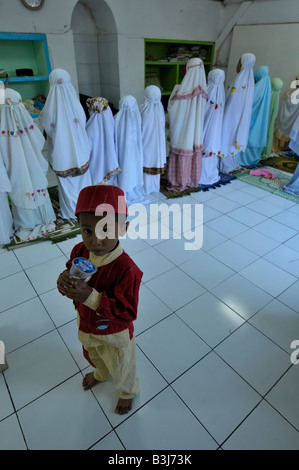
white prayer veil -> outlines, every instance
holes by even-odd
[[[244,53],[241,58],[242,67],[240,71],[229,87],[226,97],[226,101],[223,120],[222,139],[222,154],[226,157],[233,156],[246,149],[247,145],[251,118],[253,98],[254,88],[255,83],[254,78],[253,68],[256,59],[254,55],[250,53]]]
[[[0,151],[2,155],[3,161],[11,187],[9,195],[11,200],[16,207],[23,209],[35,209],[40,206],[45,204],[47,196],[47,189],[48,183],[46,175],[48,168],[48,164],[42,153],[43,146],[45,141],[43,136],[25,107],[22,102],[21,95],[16,91],[6,87],[4,97],[4,104],[0,104]]]
[[[214,69],[209,72],[208,77],[208,83],[207,90],[208,96],[205,114],[203,135],[204,149],[203,156],[220,156],[221,152],[221,139],[223,119],[225,104],[225,93],[224,86],[225,74],[223,70],[219,69]]]
[[[289,135],[291,140],[290,141],[289,146],[298,156],[299,154],[299,113],[292,127]]]
[[[220,69],[214,69],[209,72],[208,77],[208,82],[207,91],[208,95],[205,114],[203,132],[203,140],[204,148],[202,162],[201,173],[199,183],[201,185],[210,185],[218,182],[220,178],[219,171],[219,157],[221,154],[221,139],[225,99],[224,81],[225,77],[224,71]]]
[[[292,88],[285,94],[281,103],[279,111],[277,117],[276,121],[276,125],[280,133],[289,138],[293,126],[299,114],[299,110],[298,99],[293,99],[295,90]],[[299,73],[296,77],[296,80],[299,80]]]
[[[14,90],[7,88],[5,92],[5,101],[0,107],[0,121],[1,125],[0,150],[11,186],[9,194],[13,216],[15,233],[21,240],[29,240],[41,237],[55,229],[55,215],[47,189],[48,183],[47,176],[48,164],[42,153],[43,146],[45,141],[43,136],[23,104],[20,94]]]
[[[297,164],[297,166],[293,175],[291,179],[288,184],[283,187],[283,188],[287,193],[299,195],[299,164]]]
[[[105,98],[99,97],[87,99],[87,105],[90,117],[86,125],[86,131],[89,139],[91,151],[89,166],[89,168],[92,184],[104,183],[110,180],[114,176],[120,172],[116,152],[114,138],[114,121],[112,112],[109,106],[109,102]]]
[[[120,100],[118,113],[114,116],[115,130],[115,141],[117,157],[121,171],[117,178],[119,187],[125,192],[127,199],[127,203],[129,203],[127,194],[137,187],[143,187],[143,152],[141,130],[141,118],[140,113],[136,99],[131,95],[127,95]]]
[[[13,236],[14,231],[13,228],[13,221],[11,212],[9,206],[7,195],[7,193],[11,191],[11,186],[3,162],[2,157],[0,152],[0,209],[1,213],[0,236],[0,246],[4,244],[10,243],[10,237]]]
[[[145,100],[142,108],[140,112],[141,116],[142,124],[143,157],[144,157],[143,166],[147,168],[164,168],[166,161],[165,121],[165,114],[163,106],[161,102],[161,92],[159,88],[153,84],[145,88]]]
[[[187,62],[186,73],[180,85],[175,86],[168,102],[169,126],[169,133],[170,145],[177,154],[177,149],[182,149],[191,151],[202,146],[203,142],[203,124],[206,101],[207,96],[206,91],[206,79],[204,65],[201,59],[197,58],[192,58]]]
[[[0,154],[0,193],[7,193],[11,191],[11,185],[4,165],[1,153]]]
[[[86,132],[86,115],[71,81],[69,73],[62,69],[56,69],[51,72],[49,79],[50,83],[50,90],[44,107],[40,116],[40,121],[47,134],[49,162],[52,168],[58,176],[66,177],[66,176],[82,174],[88,167],[88,163],[90,156],[90,148],[88,138]]]

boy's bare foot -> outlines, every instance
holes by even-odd
[[[128,413],[132,408],[132,406],[133,398],[129,399],[125,399],[119,398],[115,411],[115,413],[122,415]]]
[[[84,378],[83,379],[82,384],[83,388],[85,391],[88,390],[94,386],[98,383],[99,383],[94,377],[94,376],[93,372],[86,374]]]

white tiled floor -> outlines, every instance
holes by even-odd
[[[159,194],[152,202],[171,204],[204,203],[203,247],[198,250],[184,250],[185,238],[148,240],[127,238],[121,242],[123,246],[145,273],[140,293],[139,317],[135,326],[138,350],[138,364],[141,389],[130,414],[120,417],[113,412],[118,395],[111,380],[84,393],[81,386],[82,377],[90,368],[81,354],[81,347],[77,339],[75,314],[71,302],[56,292],[56,279],[66,262],[67,256],[80,237],[53,245],[47,242],[10,251],[0,250],[0,338],[5,344],[9,368],[0,375],[0,449],[99,449],[120,450],[169,449],[184,450],[207,449],[299,449],[299,414],[298,399],[299,365],[291,363],[292,342],[299,339],[299,205],[236,180],[225,186],[172,201]],[[198,220],[191,215],[192,230],[199,229]]]

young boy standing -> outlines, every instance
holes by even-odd
[[[94,372],[86,374],[83,380],[83,387],[86,391],[98,382],[107,380],[111,374],[119,393],[119,398],[115,411],[119,414],[124,414],[131,410],[133,398],[139,392],[139,383],[136,370],[136,349],[133,322],[137,316],[139,290],[143,273],[121,247],[118,238],[126,233],[128,226],[126,221],[127,211],[124,193],[120,188],[110,185],[94,185],[82,189],[79,195],[76,210],[83,241],[75,246],[66,265],[66,270],[61,273],[57,281],[58,290],[73,301],[78,314],[79,339],[83,347],[83,355],[94,368]],[[90,260],[98,270],[87,282],[72,277],[69,271],[72,265],[72,259],[82,257]]]

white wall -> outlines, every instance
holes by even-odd
[[[185,39],[203,41],[215,41],[243,2],[234,0],[225,0],[225,6],[218,2],[210,0],[81,0],[92,10],[93,20],[89,15],[81,16],[82,4],[74,10],[78,0],[46,0],[43,9],[33,12],[27,10],[19,0],[0,0],[0,30],[12,32],[42,32],[47,34],[52,68],[57,67],[67,68],[71,75],[74,86],[78,89],[77,76],[82,90],[95,92],[97,88],[105,96],[117,106],[120,97],[126,94],[134,94],[141,105],[143,98],[144,74],[144,38]],[[299,23],[299,0],[254,0],[237,22],[237,26],[247,26],[263,24]],[[232,31],[220,47],[217,64],[226,69],[230,57],[232,41]],[[83,57],[90,46],[96,55],[95,35],[98,41],[98,58],[90,63],[85,63]],[[248,49],[253,37],[253,28],[246,31],[244,48]],[[272,56],[276,53],[279,60],[284,60],[285,50],[278,45],[275,51],[271,51]],[[287,33],[287,42],[292,41],[292,37]],[[262,63],[268,60],[266,56],[260,59]],[[97,73],[97,59],[99,63],[99,77]],[[230,64],[227,73],[230,74]],[[264,54],[269,55],[268,49]]]
[[[144,98],[144,37],[152,38],[207,41],[215,41],[218,33],[219,14],[221,7],[219,3],[206,0],[90,0],[81,0],[92,9],[96,24],[99,31],[98,38],[101,81],[101,93],[111,101],[117,108],[120,97],[129,94],[135,95],[140,105]]]
[[[103,0],[87,0],[88,6],[92,12],[97,28],[97,44],[99,57],[99,68],[101,87],[101,96],[105,97],[116,107],[118,107],[120,92],[119,54],[118,49],[118,39],[117,28],[114,16],[107,2]]]
[[[71,26],[73,32],[76,62],[78,78],[78,88],[80,93],[92,96],[100,96],[100,76],[99,55],[97,38],[98,30],[91,9],[80,2],[75,6],[72,17]]]
[[[239,20],[238,24],[262,24],[299,23],[299,5],[298,0],[255,0],[248,9],[245,15]]]
[[[122,96],[120,79],[119,62],[118,37],[116,33],[108,33],[103,35],[98,36],[98,43],[101,84],[101,95],[107,98],[113,104],[115,108],[118,108],[119,97]]]
[[[49,52],[49,54],[52,70],[56,68],[60,68],[64,69],[68,71],[71,77],[72,83],[77,91],[78,93],[77,72],[76,61],[74,43],[73,33],[70,29],[69,31],[63,34],[64,35],[48,33],[46,33]]]
[[[299,0],[255,0],[245,2],[248,6],[244,13],[239,17],[235,25],[236,27],[230,31],[220,48],[217,55],[218,59],[217,64],[226,70],[226,83],[229,83],[235,74],[235,68],[241,53],[248,52],[253,52],[257,58],[257,65],[269,65],[271,73],[271,77],[278,76],[285,82],[284,89],[289,87],[290,79],[293,75],[296,68],[296,62],[298,62],[298,70],[295,75],[299,72],[299,53],[296,52],[296,42],[298,45],[299,15]],[[220,31],[222,31],[229,22],[233,15],[237,13],[242,3],[240,0],[225,0],[225,5],[221,8],[220,17]],[[241,25],[245,27],[240,29]]]
[[[42,9],[35,11],[31,11],[22,5],[19,0],[0,0],[0,32],[7,32],[32,33],[46,33],[50,58],[52,68],[66,68],[69,72],[71,76],[73,85],[78,89],[76,63],[74,47],[73,34],[70,28],[71,15],[78,0],[46,0]]]
[[[284,85],[282,89],[281,99],[285,91],[289,90],[291,83],[299,73],[299,52],[298,48],[299,40],[299,28],[297,24],[285,24],[279,25],[273,25],[237,26],[234,28],[231,51],[227,71],[226,84],[230,83],[231,79],[236,75],[235,68],[240,57],[243,52],[252,52],[256,57],[255,69],[263,64],[269,66],[271,78],[277,77],[282,79]]]
[[[101,77],[101,88],[103,95],[108,97],[117,107],[118,99],[126,94],[133,94],[141,104],[143,100],[144,72],[144,37],[165,39],[215,41],[242,4],[242,0],[225,0],[224,4],[210,0],[82,0],[92,9],[95,21],[98,29],[99,61]],[[243,2],[249,5],[244,14],[238,18],[237,25],[247,25],[291,23],[299,23],[299,0],[255,0]],[[222,44],[217,57],[217,65],[224,69],[229,77],[232,72],[232,66],[228,64],[231,52],[233,34],[231,30]],[[245,36],[243,53],[247,51],[254,35],[253,30],[249,29]],[[264,56],[260,57],[261,63],[265,63],[269,54],[267,47]]]
[[[69,31],[72,12],[78,0],[46,0],[44,5],[41,10],[31,11],[23,6],[19,0],[0,0],[0,31],[12,32],[35,33],[56,33],[60,34]]]

